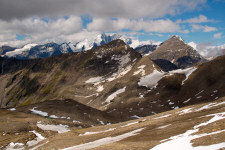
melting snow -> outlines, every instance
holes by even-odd
[[[103,81],[105,79],[102,77],[95,77],[93,78],[88,79],[90,80],[85,81],[85,83],[94,83]]]
[[[59,117],[55,115],[51,115],[48,117],[56,119],[59,118]]]
[[[181,74],[185,74],[186,75],[186,79],[182,82],[182,86],[184,83],[189,77],[197,68],[195,67],[191,67],[189,68],[184,69],[172,70],[174,71],[169,71],[169,74],[175,74],[176,73]]]
[[[22,143],[16,143],[12,142],[7,146],[6,146],[5,150],[24,150],[24,144]]]
[[[103,133],[115,130],[117,128],[110,128],[110,129],[102,131],[94,132],[86,132],[83,134],[78,135],[80,136],[91,135],[96,134]]]
[[[128,66],[125,68],[120,68],[118,72],[113,74],[112,76],[106,79],[106,80],[111,82],[112,81],[116,79],[120,78],[127,74],[132,68],[132,66]]]
[[[203,90],[201,91],[194,96],[197,96],[203,92],[205,91]]]
[[[120,127],[125,127],[133,125],[139,123],[138,121],[136,122],[132,122],[122,126]]]
[[[182,103],[186,103],[190,101],[192,99],[190,98],[185,101]]]
[[[44,143],[36,146],[32,148],[28,149],[31,150],[36,150],[40,147],[48,143],[50,141],[48,141]]]
[[[33,141],[28,141],[27,143],[28,147],[34,146],[35,145],[39,143],[40,142],[46,138],[44,137],[40,134],[35,131],[29,131],[35,134],[37,136],[36,139],[32,140]]]
[[[60,125],[62,124],[58,125],[45,125],[38,123],[37,125],[40,129],[45,130],[55,131],[59,133],[64,133],[69,131],[71,130],[69,130],[67,125]]]
[[[145,65],[140,66],[137,68],[140,69],[136,71],[132,74],[134,75],[138,75],[140,72],[143,77],[145,74],[145,70],[143,69],[147,66]]]
[[[49,113],[38,110],[34,110],[38,107],[35,107],[29,110],[34,113],[35,114],[36,114],[46,117],[49,115],[47,114]]]
[[[152,119],[158,119],[165,118],[171,116],[171,114],[169,114],[167,115],[162,116],[155,118]]]
[[[189,149],[196,150],[208,150],[224,148],[225,147],[225,143],[221,143],[207,146],[203,146],[193,147],[191,142],[192,140],[206,136],[220,133],[225,132],[225,130],[218,131],[209,133],[205,133],[198,135],[193,135],[193,134],[198,132],[200,127],[205,126],[211,123],[215,122],[219,120],[225,119],[225,112],[221,113],[217,113],[209,116],[213,116],[210,120],[204,123],[194,126],[194,129],[190,130],[187,130],[185,133],[171,137],[160,142],[164,142],[152,148],[151,150],[168,150],[168,148],[175,150],[191,150]]]
[[[102,92],[104,89],[105,88],[101,85],[98,86],[96,91],[98,92]]]
[[[126,87],[125,87],[121,89],[120,89],[113,93],[107,98],[105,102],[110,103],[111,99],[112,100],[118,95],[124,92],[125,92]]]
[[[13,111],[17,110],[15,109],[17,108],[12,108],[7,110]]]
[[[104,122],[98,119],[97,120],[101,123],[99,124],[105,125]]]
[[[213,107],[218,106],[224,104],[225,104],[225,100],[224,102],[214,103],[212,103],[205,105],[195,111],[200,111]]]
[[[73,120],[73,123],[82,123],[82,122],[75,120]]]
[[[140,128],[142,129],[138,129],[124,134],[118,136],[112,137],[108,137],[104,138],[91,142],[83,144],[78,145],[71,147],[63,149],[64,150],[77,150],[90,149],[98,147],[102,145],[110,144],[111,143],[117,142],[124,139],[128,137],[134,136],[138,134],[138,132],[142,131],[145,128]]]
[[[146,76],[142,77],[141,77],[140,81],[138,83],[139,86],[154,87],[152,86],[156,87],[158,83],[158,81],[162,79],[164,77],[164,73],[162,72],[157,71],[159,70],[155,70],[150,74]]]
[[[192,112],[192,110],[191,112],[192,108],[189,108],[185,109],[181,111],[178,112],[179,115],[181,115]]]
[[[134,115],[130,117],[133,118],[138,119],[143,118],[136,115]]]

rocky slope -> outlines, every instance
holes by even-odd
[[[91,149],[138,149],[165,150],[169,148],[177,150],[182,149],[221,149],[225,148],[224,132],[225,130],[224,126],[225,116],[225,99],[224,97],[216,101],[198,105],[194,105],[187,107],[162,113],[126,122],[102,126],[94,126],[89,128],[75,127],[65,119],[63,122],[61,118],[49,119],[36,115],[19,112],[16,110],[0,110],[0,133],[2,134],[0,137],[1,149],[62,149],[66,150]]]
[[[152,148],[160,144],[162,140],[183,133],[188,130],[194,133],[203,133],[215,134],[221,137],[223,134],[224,117],[223,110],[225,92],[225,80],[224,76],[225,72],[225,56],[221,56],[213,60],[200,65],[196,65],[189,68],[170,71],[159,65],[156,60],[152,61],[148,56],[142,56],[132,48],[126,44],[121,40],[116,40],[106,44],[92,49],[92,50],[79,53],[70,53],[43,59],[19,60],[12,58],[8,59],[0,58],[0,70],[2,70],[0,77],[0,113],[1,117],[0,130],[3,136],[0,136],[1,146],[7,149],[14,147],[32,148],[37,145],[45,149],[74,147],[76,145],[84,149],[86,145],[93,145],[88,142],[107,143],[110,145],[98,145],[90,148],[103,149],[112,149],[112,146],[116,149],[124,148],[117,138],[121,140],[128,135],[135,135],[124,142],[129,145],[128,149],[135,149],[137,145],[144,149]],[[194,138],[188,134],[184,134],[189,138],[194,140],[194,146],[209,145],[225,142],[220,138],[214,138],[213,142],[205,142],[204,138],[209,138],[212,136],[205,136],[201,140]],[[210,124],[210,117],[221,117],[221,120],[215,125]],[[167,60],[159,60],[168,66],[167,68],[174,67],[172,63]],[[161,133],[156,139],[150,140],[148,136],[155,135],[157,132]],[[204,122],[210,125],[203,130],[199,124]],[[107,138],[110,134],[113,137],[112,142]],[[104,126],[89,128],[90,126],[108,125]],[[173,128],[167,128],[168,124],[171,124]],[[124,121],[132,120],[140,119],[124,123]],[[142,141],[133,142],[137,138]],[[169,130],[164,134],[164,128]],[[140,136],[134,136],[140,132]],[[199,104],[208,102],[208,104]],[[179,108],[189,106],[188,108]]]
[[[83,53],[68,54],[44,59],[30,60],[25,61],[13,59],[5,60],[3,67],[3,73],[0,77],[1,84],[0,88],[1,96],[1,107],[4,108],[23,106],[51,100],[60,100],[71,99],[96,109],[107,112],[109,115],[119,116],[120,120],[128,120],[142,116],[146,116],[188,105],[207,101],[211,101],[223,96],[224,84],[224,64],[225,60],[223,56],[202,65],[198,69],[198,66],[185,69],[180,69],[172,71],[168,71],[153,61],[147,56],[142,56],[136,52],[121,40],[117,40]],[[217,90],[217,93],[212,98],[209,94],[201,97],[197,96],[193,98],[193,93],[201,92],[203,89],[209,93]],[[214,65],[217,65],[220,69],[216,71]],[[169,63],[166,65],[175,67]],[[208,72],[209,68],[213,72]],[[199,80],[202,75],[204,77]]]
[[[197,51],[187,44],[178,36],[172,36],[170,39],[161,44],[159,48],[158,48],[152,53],[149,56],[152,60],[163,59],[170,61],[170,62],[175,64],[178,68],[186,68],[205,61],[203,57],[199,55]]]

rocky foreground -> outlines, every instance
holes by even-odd
[[[1,134],[0,138],[1,144],[1,149],[63,149],[67,150],[90,149],[150,149],[154,150],[173,149],[221,149],[225,148],[225,112],[225,97],[213,102],[195,105],[174,110],[165,112],[159,114],[141,118],[131,121],[113,124],[99,125],[96,124],[91,127],[85,128],[83,123],[74,121],[72,124],[71,119],[61,116],[46,117],[46,112],[35,109],[30,109],[29,113],[24,113],[14,109],[0,111],[0,130]],[[79,123],[81,125],[76,127]]]

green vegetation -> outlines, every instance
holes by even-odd
[[[28,97],[35,93],[38,89],[40,86],[38,82],[38,77],[35,77],[32,79],[31,80],[27,74],[25,75],[24,75],[20,81],[18,86],[15,85],[15,86],[10,89],[7,93],[8,99],[6,104],[7,106],[10,102],[14,104],[13,105],[17,104],[19,100],[21,100],[23,98]]]
[[[41,92],[42,93],[42,97],[44,97],[52,92],[55,86],[57,81],[62,74],[62,71],[58,71],[53,78],[47,85],[47,86],[44,87]]]

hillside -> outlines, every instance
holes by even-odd
[[[27,60],[25,61],[13,59],[7,60],[3,63],[8,64],[4,69],[4,74],[0,76],[1,85],[0,90],[1,94],[1,107],[6,108],[30,105],[51,100],[63,100],[70,99],[99,110],[104,111],[113,116],[119,116],[120,120],[127,120],[171,110],[191,104],[201,103],[218,99],[224,95],[224,66],[225,60],[223,56],[199,66],[171,71],[165,70],[162,66],[158,65],[147,56],[142,56],[136,52],[121,40],[117,40],[105,45],[93,49],[93,50],[81,53],[68,54],[42,59]],[[166,60],[164,64],[170,65]],[[217,91],[211,96],[212,91]],[[215,65],[221,69],[215,69]],[[200,92],[199,95],[192,97]],[[203,90],[208,92],[201,92]]]
[[[179,150],[180,149],[220,149],[225,147],[224,139],[225,103],[225,99],[224,97],[216,101],[198,105],[194,105],[187,107],[162,113],[126,122],[102,126],[94,126],[90,128],[75,127],[70,124],[67,127],[68,121],[60,122],[58,121],[62,119],[50,119],[31,114],[18,112],[17,110],[0,110],[0,121],[0,132],[4,135],[0,136],[1,148],[11,149],[16,148],[25,149],[63,149],[67,150],[88,149],[150,149],[155,150],[159,149],[161,150],[170,148]],[[60,125],[59,123],[64,123]]]

